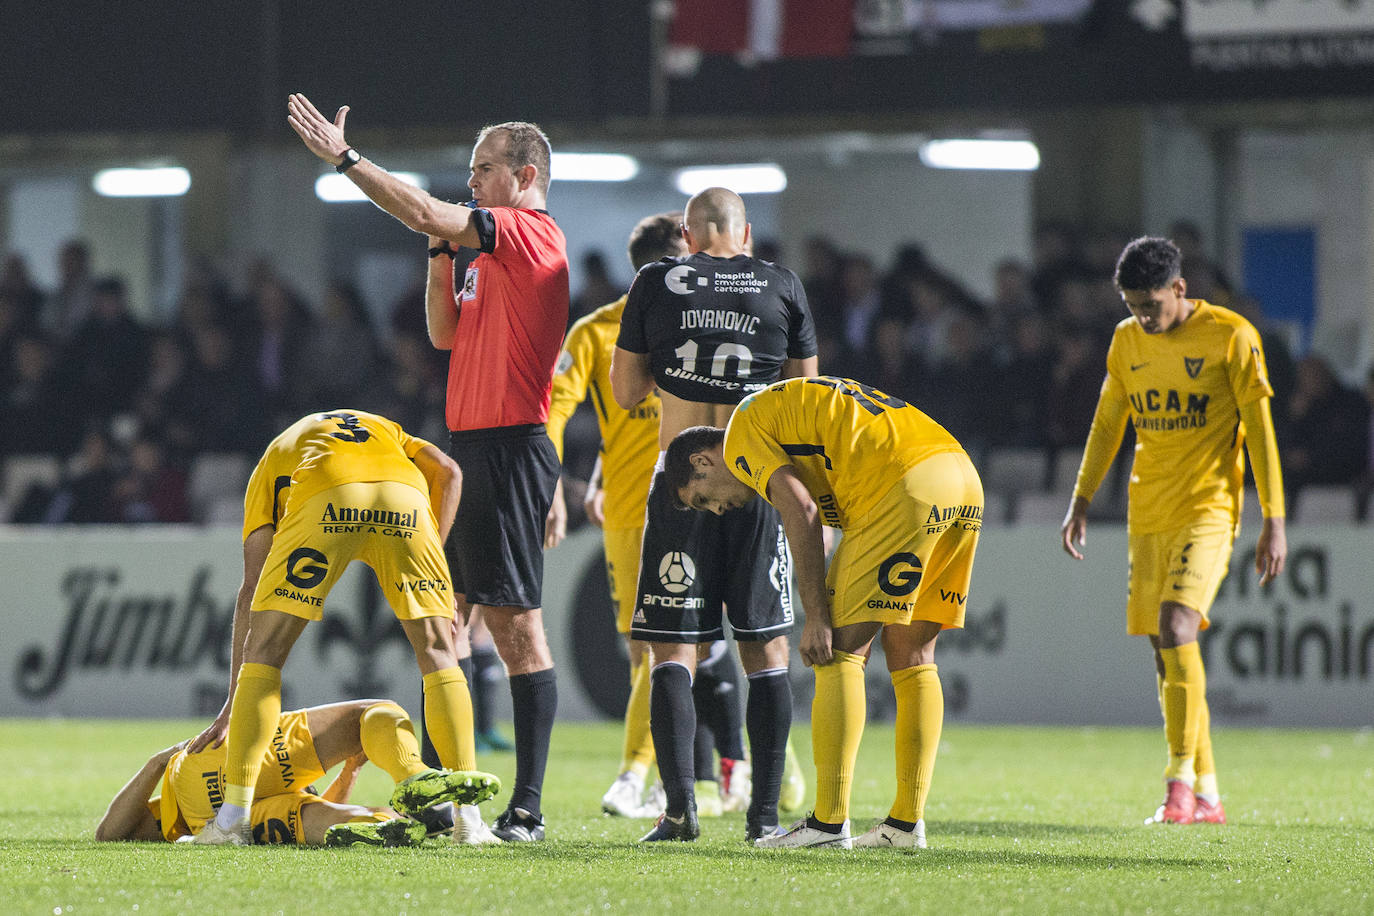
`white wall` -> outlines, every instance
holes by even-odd
[[[1221,229],[1218,223],[1218,164],[1205,132],[1175,112],[1165,109],[1145,119],[1142,187],[1144,191],[1142,232],[1162,235],[1174,221],[1186,219],[1197,224],[1213,257],[1221,256]]]
[[[1374,197],[1370,163],[1374,160],[1374,132],[1364,129],[1304,134],[1248,131],[1239,139],[1234,206],[1236,230],[1248,226],[1314,225],[1317,243],[1316,322],[1311,348],[1352,379],[1369,358],[1368,339],[1371,323],[1371,201]]]
[[[852,153],[846,161],[814,159],[786,163],[789,185],[780,202],[781,231],[797,245],[812,233],[832,237],[842,248],[869,253],[882,269],[888,265],[895,250],[904,243],[919,242],[934,263],[947,270],[978,295],[991,295],[995,263],[1007,257],[1029,259],[1031,222],[1031,173],[939,170],[923,167],[915,153],[905,155]]]
[[[1327,358],[1350,382],[1359,381],[1364,368],[1374,359],[1374,129],[1358,125],[1346,130],[1310,132],[1251,129],[1238,131],[1232,161],[1219,162],[1205,130],[1171,109],[1163,109],[1147,121],[1144,190],[1145,231],[1163,232],[1174,219],[1188,218],[1200,225],[1209,246],[1237,281],[1242,275],[1241,236],[1244,229],[1261,226],[1312,226],[1317,234],[1316,321],[1311,349]]]

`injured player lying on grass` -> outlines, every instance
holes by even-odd
[[[408,846],[453,830],[454,805],[474,805],[498,793],[500,780],[486,772],[433,770],[423,764],[410,719],[399,705],[388,700],[357,700],[282,713],[262,766],[251,816],[252,842],[259,844]],[[96,840],[188,841],[212,819],[222,799],[225,745],[210,746],[196,753],[187,753],[188,739],[154,754],[114,797],[96,829]],[[370,807],[348,803],[361,767],[370,760],[397,782],[389,807]],[[324,793],[316,794],[311,784],[339,763],[343,767]]]

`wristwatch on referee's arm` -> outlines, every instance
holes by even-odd
[[[335,166],[335,169],[338,174],[343,174],[350,168],[362,160],[361,153],[350,147],[343,151],[342,156],[342,161]]]
[[[445,255],[451,259],[455,258],[457,254],[457,250],[453,248],[449,240],[443,239],[440,245],[428,248],[428,255],[431,260],[441,255]]]

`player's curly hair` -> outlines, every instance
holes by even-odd
[[[1182,255],[1180,249],[1170,240],[1157,237],[1140,237],[1129,243],[1123,251],[1116,264],[1114,280],[1119,290],[1155,290],[1169,285],[1173,280],[1181,275]]]
[[[665,257],[686,253],[686,243],[681,234],[682,211],[675,211],[656,214],[642,219],[633,229],[629,237],[627,250],[630,261],[636,271],[645,265]]]
[[[538,125],[532,122],[510,121],[483,127],[477,136],[477,144],[494,131],[504,131],[508,138],[506,153],[507,165],[514,171],[529,165],[535,166],[537,173],[535,184],[541,193],[547,194],[550,181],[551,159],[551,146],[546,135]]]
[[[694,471],[691,461],[691,456],[722,444],[725,434],[724,428],[708,426],[696,426],[684,430],[671,441],[664,455],[664,480],[675,506],[682,509],[690,509],[678,500],[678,493],[693,479]]]

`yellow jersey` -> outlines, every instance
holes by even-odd
[[[736,477],[767,498],[767,484],[780,465],[790,465],[816,501],[823,524],[840,529],[864,517],[905,473],[930,455],[963,450],[957,440],[938,423],[913,406],[853,380],[825,376],[790,379],[774,383],[742,400],[729,421],[724,442],[724,459]]]
[[[578,320],[570,329],[554,375],[547,427],[548,433],[562,460],[564,431],[575,408],[591,394],[601,437],[602,486],[605,492],[605,529],[642,528],[648,491],[658,454],[659,396],[654,392],[629,411],[619,408],[612,394],[610,379],[611,360],[627,298],[623,297]]]
[[[1129,487],[1128,520],[1130,531],[1143,534],[1173,530],[1197,517],[1212,514],[1239,522],[1244,470],[1242,448],[1246,439],[1239,408],[1272,394],[1259,335],[1250,323],[1233,311],[1193,299],[1194,310],[1183,323],[1162,334],[1147,334],[1132,316],[1117,324],[1107,358],[1107,371],[1099,401],[1098,415],[1129,415],[1137,436]],[[1090,499],[1107,467],[1091,467],[1086,453],[1075,493]],[[1117,423],[1106,459],[1108,463],[1120,441],[1125,422]]]
[[[276,525],[287,509],[288,498],[298,502],[339,484],[385,480],[409,484],[428,496],[429,489],[425,478],[411,458],[429,443],[406,433],[397,423],[380,416],[348,408],[308,415],[287,428],[270,443],[251,475],[245,497],[244,537],[262,525]]]

